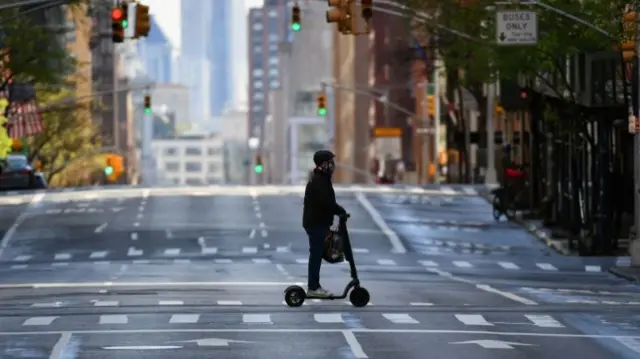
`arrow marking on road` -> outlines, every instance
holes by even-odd
[[[448,344],[475,344],[480,346],[484,348],[493,349],[515,349],[515,346],[536,346],[532,344],[513,342],[504,341],[496,340],[469,340],[471,341],[451,342]]]
[[[182,341],[177,342],[180,343],[195,343],[199,346],[224,347],[229,346],[230,343],[238,343],[251,344],[256,343],[251,341],[233,340],[226,339],[220,338],[204,338],[206,339],[201,339]]]
[[[107,347],[102,347],[102,349],[111,350],[164,350],[177,349],[181,349],[184,347],[182,346],[109,346]]]

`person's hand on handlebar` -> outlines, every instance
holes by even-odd
[[[346,212],[345,212],[341,214],[340,213],[339,217],[341,220],[345,220],[349,218],[350,218],[350,214]]]

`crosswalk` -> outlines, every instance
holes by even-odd
[[[21,317],[0,317],[0,321],[6,326],[10,322],[25,327],[50,327],[56,325],[68,326],[81,321],[83,326],[122,326],[126,325],[143,326],[150,324],[160,326],[199,325],[218,326],[267,324],[272,325],[311,325],[318,328],[324,325],[353,325],[357,324],[363,327],[382,327],[412,325],[432,325],[431,323],[438,322],[440,326],[461,327],[493,327],[503,325],[514,325],[556,329],[568,327],[560,319],[548,314],[516,314],[500,315],[463,313],[465,314],[423,313],[409,312],[405,313],[391,312],[319,312],[259,313],[255,312],[239,313],[181,313],[130,314],[105,314],[70,316],[56,315]]]
[[[67,267],[75,263],[85,263],[96,266],[120,265],[124,260],[134,264],[164,264],[168,262],[185,265],[220,264],[257,264],[304,265],[308,264],[308,257],[296,257],[291,255],[291,249],[287,247],[278,247],[268,252],[261,250],[257,247],[246,247],[240,252],[226,253],[218,253],[209,248],[207,252],[200,253],[204,257],[198,257],[191,253],[186,253],[182,258],[183,252],[178,248],[169,248],[159,251],[148,252],[131,246],[125,254],[116,255],[110,259],[112,253],[107,250],[84,253],[80,255],[69,253],[58,253],[46,256],[19,255],[8,261],[10,269],[26,269],[34,266]],[[578,264],[565,261],[557,263],[546,262],[495,260],[481,260],[447,259],[440,256],[432,256],[429,260],[422,256],[383,256],[371,255],[367,248],[354,248],[354,254],[368,254],[357,259],[358,266],[372,266],[389,268],[400,267],[415,267],[472,270],[477,269],[485,270],[558,272],[563,271],[594,273],[600,273],[606,271],[608,267],[592,264]],[[333,266],[348,265],[347,261]],[[277,257],[277,253],[284,254]]]

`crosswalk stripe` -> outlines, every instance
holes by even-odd
[[[388,259],[380,259],[376,261],[379,265],[390,266],[396,265],[396,262],[394,260]]]
[[[218,248],[216,247],[205,247],[201,248],[201,253],[206,255],[217,254],[218,250]]]
[[[200,315],[196,314],[175,314],[171,316],[169,323],[178,324],[188,324],[197,323],[200,317]]]
[[[100,315],[99,320],[99,324],[126,324],[128,323],[128,319],[127,315]]]
[[[314,320],[319,323],[343,323],[344,321],[341,314],[339,313],[321,313],[317,314],[314,314]]]
[[[258,324],[274,324],[271,320],[271,315],[269,314],[243,314],[243,319],[241,320],[245,323]]]
[[[395,324],[418,324],[419,322],[413,318],[408,314],[402,313],[382,313],[383,317]]]
[[[452,188],[448,186],[443,186],[440,188],[440,192],[447,195],[455,195],[457,194],[455,190]]]
[[[243,247],[242,249],[242,253],[245,254],[254,254],[258,252],[258,251],[257,247]]]
[[[463,187],[462,189],[465,194],[474,196],[478,194],[478,193],[475,188],[469,187]]]
[[[472,314],[455,314],[455,318],[461,322],[466,325],[477,326],[492,326],[495,325],[491,323],[485,320],[485,319],[482,315]]]
[[[281,253],[289,252],[289,247],[287,246],[279,246],[276,248],[276,252]]]
[[[540,327],[555,328],[561,328],[565,326],[559,322],[552,317],[548,315],[525,315],[525,317],[529,320],[535,325]]]
[[[179,306],[184,304],[184,302],[183,301],[175,300],[170,300],[164,301],[162,300],[158,302],[159,305],[164,306]]]
[[[425,266],[430,267],[437,267],[438,265],[437,263],[431,260],[420,260],[418,261],[421,265]]]
[[[55,254],[54,259],[57,260],[69,260],[71,258],[71,254],[65,253],[57,253],[59,254]]]
[[[369,253],[369,249],[365,248],[353,248],[352,251],[354,253]]]
[[[104,258],[107,256],[108,252],[106,251],[95,251],[97,252],[93,252],[90,254],[90,258],[95,259],[100,258]]]
[[[270,259],[266,258],[254,258],[252,259],[253,263],[258,264],[268,264],[272,263]]]
[[[16,257],[15,256],[14,261],[19,261],[21,262],[30,260],[33,257],[30,255],[20,255]]]
[[[169,248],[164,250],[164,255],[171,256],[179,255],[181,253],[181,249],[179,248]]]
[[[120,304],[119,303],[118,301],[95,301],[94,304],[94,306],[99,307],[116,307]]]
[[[595,265],[589,265],[585,266],[585,271],[590,272],[600,272],[602,271],[601,266]]]
[[[242,305],[242,303],[241,301],[229,300],[218,300],[217,303],[218,305],[225,306],[238,306]]]
[[[433,303],[421,302],[411,302],[410,305],[413,306],[433,306]]]
[[[134,247],[129,247],[127,254],[127,256],[140,256],[143,254],[143,250],[139,250]]]
[[[549,263],[536,263],[536,266],[540,268],[541,269],[549,271],[556,271],[557,269],[557,268]]]
[[[465,268],[470,268],[474,266],[470,263],[466,261],[453,261],[453,263],[456,267]]]
[[[520,267],[513,263],[509,262],[498,262],[501,267],[505,269],[516,270],[520,269]]]
[[[59,317],[55,316],[44,316],[42,317],[33,317],[26,319],[23,323],[23,325],[28,326],[40,326],[53,324],[51,323]]]
[[[300,259],[296,259],[296,262],[299,264],[306,264],[308,263],[308,259],[304,258],[298,258]]]

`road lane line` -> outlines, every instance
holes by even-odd
[[[68,332],[62,332],[59,339],[56,343],[52,349],[49,359],[62,359],[66,348],[70,341],[72,336],[72,333]]]
[[[242,319],[243,323],[258,324],[273,324],[270,314],[243,314],[243,315]]]
[[[99,319],[99,324],[126,324],[128,323],[128,319],[127,315],[101,315]]]
[[[174,324],[190,324],[197,323],[200,317],[200,315],[196,314],[175,314],[171,316],[169,323]]]
[[[90,256],[91,259],[104,258],[107,256],[108,252],[109,251],[97,251],[91,253]]]
[[[632,338],[617,338],[616,341],[617,341],[629,349],[639,354],[640,354],[640,340]]]
[[[487,321],[486,320],[483,315],[471,314],[455,314],[454,316],[457,320],[466,325],[475,326],[494,326],[494,324]]]
[[[348,330],[343,330],[342,332],[353,354],[356,359],[365,359],[369,358],[364,351],[353,332]]]
[[[380,214],[373,206],[370,202],[362,192],[358,192],[356,195],[356,199],[369,215],[375,223],[389,240],[392,246],[392,252],[399,253],[407,253],[407,250],[402,241],[394,231],[389,227]]]
[[[102,233],[107,226],[108,225],[107,223],[103,223],[94,230],[95,233]]]
[[[390,321],[395,324],[419,324],[419,321],[416,320],[408,314],[404,313],[382,313],[382,316],[386,319]]]
[[[561,323],[549,315],[537,315],[529,314],[524,316],[532,322],[535,326],[549,328],[564,328],[565,326]]]
[[[314,320],[318,323],[344,323],[344,321],[342,317],[342,314],[338,313],[316,313],[318,314],[314,314]]]
[[[32,317],[25,320],[23,324],[25,326],[44,326],[52,324],[54,320],[55,320],[59,317],[56,316],[45,316],[41,317]]]
[[[549,263],[536,263],[536,266],[540,268],[541,269],[549,271],[557,271],[557,268],[551,264]]]
[[[502,268],[512,270],[516,270],[520,269],[520,267],[514,263],[510,262],[498,262],[498,263]]]
[[[8,246],[16,232],[18,228],[24,221],[27,217],[30,208],[37,205],[44,199],[45,195],[44,193],[38,193],[33,196],[26,209],[18,216],[14,222],[6,232],[0,241],[0,259]]]
[[[11,284],[0,284],[0,288],[6,289],[15,288],[80,288],[103,287],[189,287],[208,286],[221,287],[228,286],[241,287],[245,286],[249,287],[254,286],[268,287],[273,286],[306,285],[306,283],[300,282],[277,282],[273,281],[241,282],[208,282],[204,281],[200,282],[122,282],[107,281],[101,282],[51,283],[33,283]]]
[[[538,305],[538,303],[536,302],[509,292],[499,290],[488,285],[482,284],[476,281],[456,276],[448,272],[433,268],[426,268],[426,272],[427,271],[452,280],[455,281],[468,284],[473,285],[478,289],[491,293],[496,294],[520,303],[527,305]]]
[[[158,302],[158,305],[163,306],[179,306],[184,305],[184,303],[183,301],[175,300],[162,300]]]

